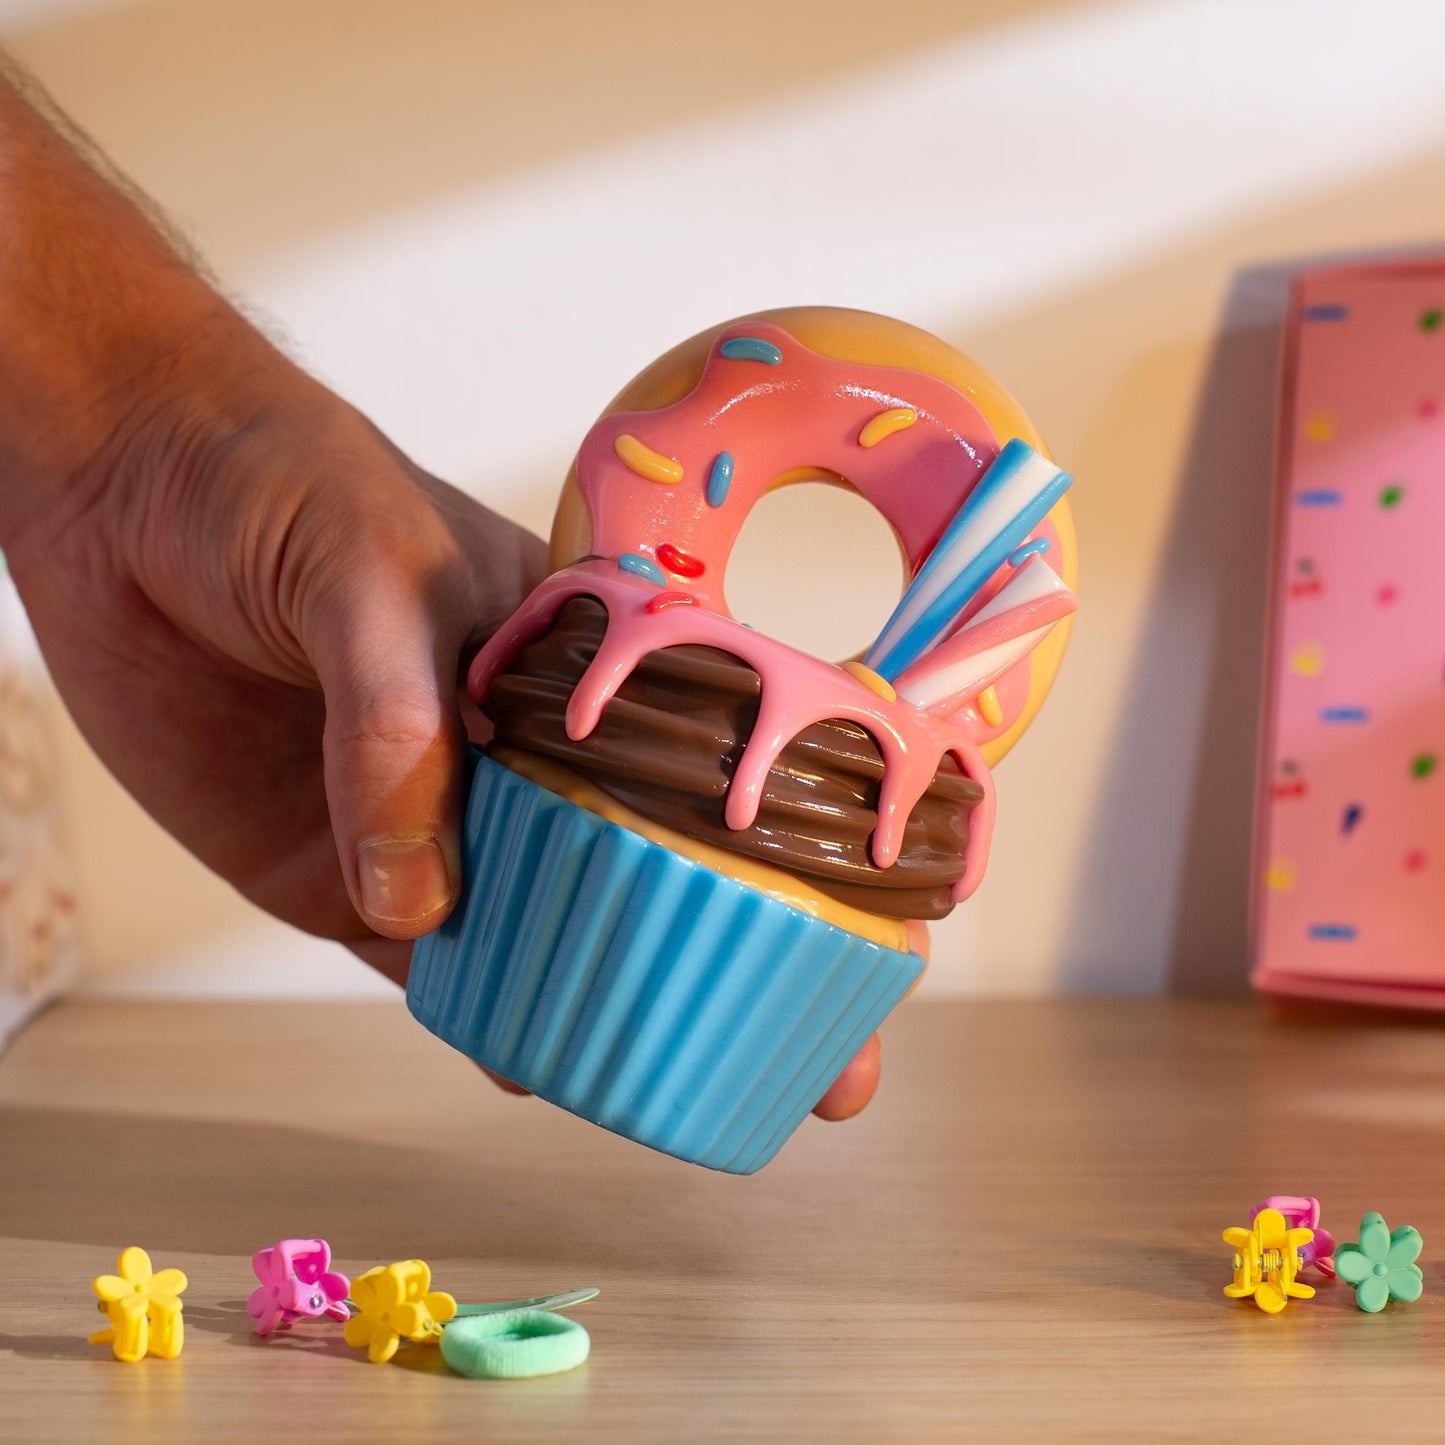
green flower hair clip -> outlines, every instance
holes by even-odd
[[[1401,1226],[1390,1232],[1381,1214],[1373,1211],[1363,1215],[1358,1243],[1338,1245],[1334,1256],[1338,1277],[1355,1287],[1358,1308],[1372,1313],[1381,1311],[1390,1300],[1413,1302],[1419,1299],[1423,1291],[1422,1271],[1416,1262],[1422,1250],[1422,1237],[1413,1226]]]

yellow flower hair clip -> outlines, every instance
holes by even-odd
[[[1297,1282],[1296,1276],[1303,1266],[1300,1249],[1314,1239],[1314,1231],[1305,1227],[1291,1228],[1283,1213],[1273,1208],[1264,1208],[1256,1215],[1251,1228],[1230,1228],[1223,1231],[1223,1241],[1234,1248],[1234,1282],[1224,1287],[1224,1293],[1231,1298],[1253,1298],[1260,1309],[1270,1314],[1283,1310],[1289,1298],[1309,1299],[1315,1295],[1314,1287]]]
[[[457,1313],[456,1300],[448,1293],[430,1290],[431,1272],[426,1262],[414,1259],[373,1268],[351,1281],[351,1301],[357,1312],[345,1325],[344,1338],[352,1348],[366,1348],[372,1363],[385,1363],[393,1357],[402,1338],[419,1342],[439,1342],[443,1324]]]
[[[92,1284],[109,1327],[89,1336],[91,1345],[111,1344],[116,1359],[128,1363],[138,1362],[149,1353],[169,1360],[180,1354],[184,1343],[181,1295],[188,1283],[186,1275],[175,1267],[154,1272],[147,1251],[135,1246],[124,1249],[118,1258],[118,1275],[99,1275]]]

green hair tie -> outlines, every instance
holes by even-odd
[[[563,1316],[543,1310],[520,1310],[458,1318],[445,1325],[439,1346],[446,1364],[457,1373],[473,1378],[520,1378],[564,1372],[584,1363],[590,1352],[590,1337],[583,1326]]]

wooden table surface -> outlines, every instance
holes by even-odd
[[[1445,1243],[1445,1034],[1436,1029],[1271,1026],[1251,1003],[1133,1001],[927,1003],[905,1006],[885,1034],[885,1088],[870,1112],[849,1126],[809,1121],[773,1164],[750,1180],[720,1176],[649,1153],[535,1101],[504,1097],[394,1006],[66,1003],[40,1019],[0,1062],[0,1440],[41,1441],[341,1440],[841,1441],[1162,1438],[1365,1440],[1440,1436],[1445,1350],[1431,1242]],[[568,1375],[522,1382],[473,1382],[439,1371],[435,1352],[404,1347],[406,1366],[372,1367],[342,1344],[339,1326],[298,1327],[290,1338],[257,1339],[244,1309],[251,1252],[284,1236],[327,1236],[344,1270],[419,1255],[457,1298],[476,1302],[595,1284],[602,1296],[576,1312],[593,1334],[591,1361]],[[1231,1273],[1219,1232],[1269,1191],[1315,1193],[1346,1238],[1369,1207],[1425,1235],[1425,1300],[1367,1317],[1339,1284],[1273,1318],[1220,1294]],[[184,1356],[123,1366],[83,1338],[99,1324],[88,1282],[132,1242],[189,1273]]]

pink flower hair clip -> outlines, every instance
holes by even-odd
[[[263,1336],[298,1319],[325,1317],[346,1322],[351,1314],[345,1302],[351,1286],[346,1276],[331,1270],[331,1248],[324,1239],[288,1239],[254,1254],[251,1265],[260,1285],[248,1298],[248,1313],[257,1320],[257,1333]]]
[[[1332,1233],[1320,1226],[1321,1208],[1318,1198],[1307,1196],[1271,1195],[1250,1211],[1251,1225],[1260,1212],[1266,1209],[1276,1209],[1284,1218],[1288,1226],[1309,1228],[1313,1233],[1313,1239],[1298,1248],[1302,1269],[1312,1266],[1325,1278],[1333,1279],[1337,1276],[1334,1259],[1335,1242]]]

